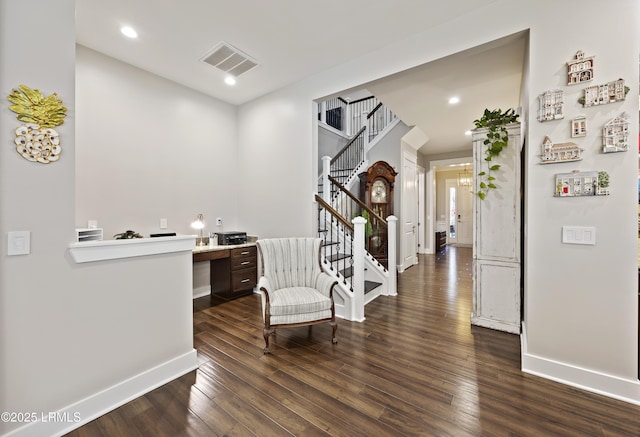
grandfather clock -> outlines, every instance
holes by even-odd
[[[383,161],[378,161],[369,167],[367,171],[359,175],[360,181],[360,198],[363,202],[369,208],[377,215],[386,221],[386,217],[393,214],[394,183],[397,173],[391,165]],[[387,227],[383,225],[373,217],[369,217],[370,225],[368,224],[366,228],[366,236],[367,250],[379,261],[386,266],[387,264]]]

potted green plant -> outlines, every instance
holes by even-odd
[[[502,151],[508,144],[508,134],[506,126],[510,124],[518,121],[519,116],[512,107],[504,112],[500,109],[496,109],[492,111],[485,109],[482,117],[473,121],[476,128],[484,128],[488,129],[487,136],[483,143],[486,147],[484,160],[489,163],[488,168],[478,173],[479,181],[477,194],[480,199],[484,200],[489,191],[498,187],[495,184],[496,177],[492,173],[500,169],[500,164],[492,164],[493,159],[499,156]]]

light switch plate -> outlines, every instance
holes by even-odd
[[[30,254],[30,231],[8,231],[8,242],[7,255],[11,256],[20,255],[25,255]]]
[[[594,245],[596,244],[596,227],[571,226],[562,226],[562,243],[567,244]]]
[[[160,229],[166,229],[167,227],[167,219],[165,218],[161,218],[160,221]]]

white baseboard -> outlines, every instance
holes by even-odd
[[[636,380],[630,380],[560,362],[532,354],[527,351],[526,327],[523,323],[522,330],[522,371],[567,385],[616,399],[636,405],[640,405],[640,382]]]
[[[184,354],[139,374],[53,413],[55,420],[38,420],[15,430],[5,435],[7,437],[61,436],[73,430],[162,385],[198,368],[196,350],[194,349]]]
[[[208,285],[199,287],[193,289],[193,299],[194,299],[206,296],[211,294],[211,286]]]

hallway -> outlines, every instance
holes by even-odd
[[[272,341],[272,355],[262,355],[263,341],[258,294],[211,306],[208,297],[194,301],[194,341],[200,360],[200,368],[135,400],[69,434],[73,436],[216,436],[231,435],[254,436],[432,436],[628,436],[640,433],[640,407],[590,393],[520,372],[520,337],[470,325],[472,249],[449,247],[438,255],[420,255],[420,262],[399,276],[398,297],[382,297],[367,306],[365,323],[338,321],[337,345],[331,345],[330,325],[315,325],[310,337],[307,328],[281,329]]]

